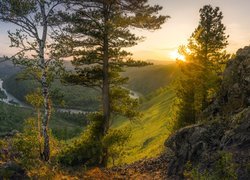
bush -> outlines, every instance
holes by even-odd
[[[108,156],[111,160],[114,167],[115,163],[115,159],[116,159],[119,157],[123,156],[124,152],[124,147],[125,145],[128,141],[130,137],[130,130],[126,129],[120,130],[115,130],[111,129],[108,133],[103,139],[102,143],[104,148],[106,148],[108,151]]]
[[[39,134],[36,128],[35,121],[35,119],[31,118],[25,121],[24,129],[23,133],[20,133],[16,134],[12,140],[12,142],[11,147],[12,145],[11,153],[14,158],[24,167],[27,169],[33,168],[37,165],[37,161],[39,161],[40,153],[40,145],[38,140]]]
[[[100,132],[100,121],[102,120],[102,116],[98,113],[97,113],[90,115],[89,118],[91,122],[87,127],[85,131],[78,137],[74,139],[64,147],[62,149],[58,156],[58,162],[62,164],[68,166],[72,166],[83,165],[90,166],[98,164],[100,159],[101,153],[101,149]]]
[[[103,118],[101,113],[94,113],[88,117],[91,123],[87,127],[85,131],[77,138],[73,139],[71,143],[69,143],[63,148],[58,157],[58,161],[62,164],[68,166],[76,166],[81,165],[90,166],[99,165],[105,153],[109,156],[114,164],[116,158],[122,155],[124,145],[128,140],[130,136],[130,131],[126,130],[111,130],[103,137],[101,133],[102,131],[102,122]],[[108,152],[104,151],[107,150]]]

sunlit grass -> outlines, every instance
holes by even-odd
[[[173,124],[171,108],[173,104],[173,93],[169,90],[165,90],[161,94],[144,103],[141,107],[142,112],[143,116],[139,122],[132,122],[121,120],[117,123],[115,123],[115,128],[126,128],[130,127],[132,132],[131,133],[132,135],[130,141],[125,146],[125,155],[118,158],[116,161],[117,164],[131,163],[135,161],[139,160],[143,158],[148,158],[155,157],[161,153],[164,149],[164,142],[172,131],[172,124]]]

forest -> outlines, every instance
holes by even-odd
[[[232,42],[221,8],[208,3],[196,9],[197,23],[185,43],[179,43],[177,48],[172,52],[172,60],[166,58],[161,61],[135,58],[132,48],[137,47],[147,39],[163,29],[174,18],[165,10],[160,1],[139,0],[0,0],[0,22],[7,31],[6,36],[9,40],[9,52],[3,51],[0,61],[0,179],[153,179],[226,179],[250,179],[250,84],[250,44],[242,45],[232,52],[228,48]],[[0,38],[4,35],[0,30]]]

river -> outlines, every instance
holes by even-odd
[[[7,90],[3,88],[3,81],[4,80],[0,79],[0,90],[3,91],[6,96],[6,98],[2,99],[0,97],[0,102],[3,102],[7,104],[20,107],[29,108],[31,109],[32,107],[24,103],[16,98],[12,95],[6,91]],[[72,109],[56,108],[56,111],[61,112],[67,112],[75,114],[84,113],[82,114],[91,113],[89,112],[80,110]]]
[[[6,96],[6,98],[2,99],[0,97],[0,101],[10,105],[14,105],[27,108],[30,108],[28,105],[20,101],[12,95],[6,91],[3,87],[3,81],[4,80],[0,79],[0,90],[4,92]]]
[[[26,104],[19,100],[9,93],[3,88],[3,81],[4,80],[0,79],[0,90],[4,92],[7,98],[1,99],[0,97],[0,102],[3,102],[7,104],[21,107],[28,108],[32,108],[32,107]],[[91,113],[91,112],[79,110],[73,109],[56,108],[56,111],[61,112],[67,112],[75,114],[83,113],[84,114]],[[124,88],[130,91],[130,97],[136,99],[140,98],[139,97],[139,93],[136,92],[128,89],[126,88]]]

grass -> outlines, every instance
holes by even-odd
[[[142,104],[141,109],[143,116],[140,121],[131,123],[123,119],[119,119],[118,122],[115,122],[113,128],[130,128],[132,136],[129,142],[125,146],[124,151],[126,152],[124,156],[120,156],[116,161],[118,164],[131,163],[135,161],[139,160],[143,158],[148,158],[155,157],[161,153],[164,149],[164,142],[171,133],[173,124],[171,108],[173,104],[174,96],[170,89],[166,89],[155,97]]]

